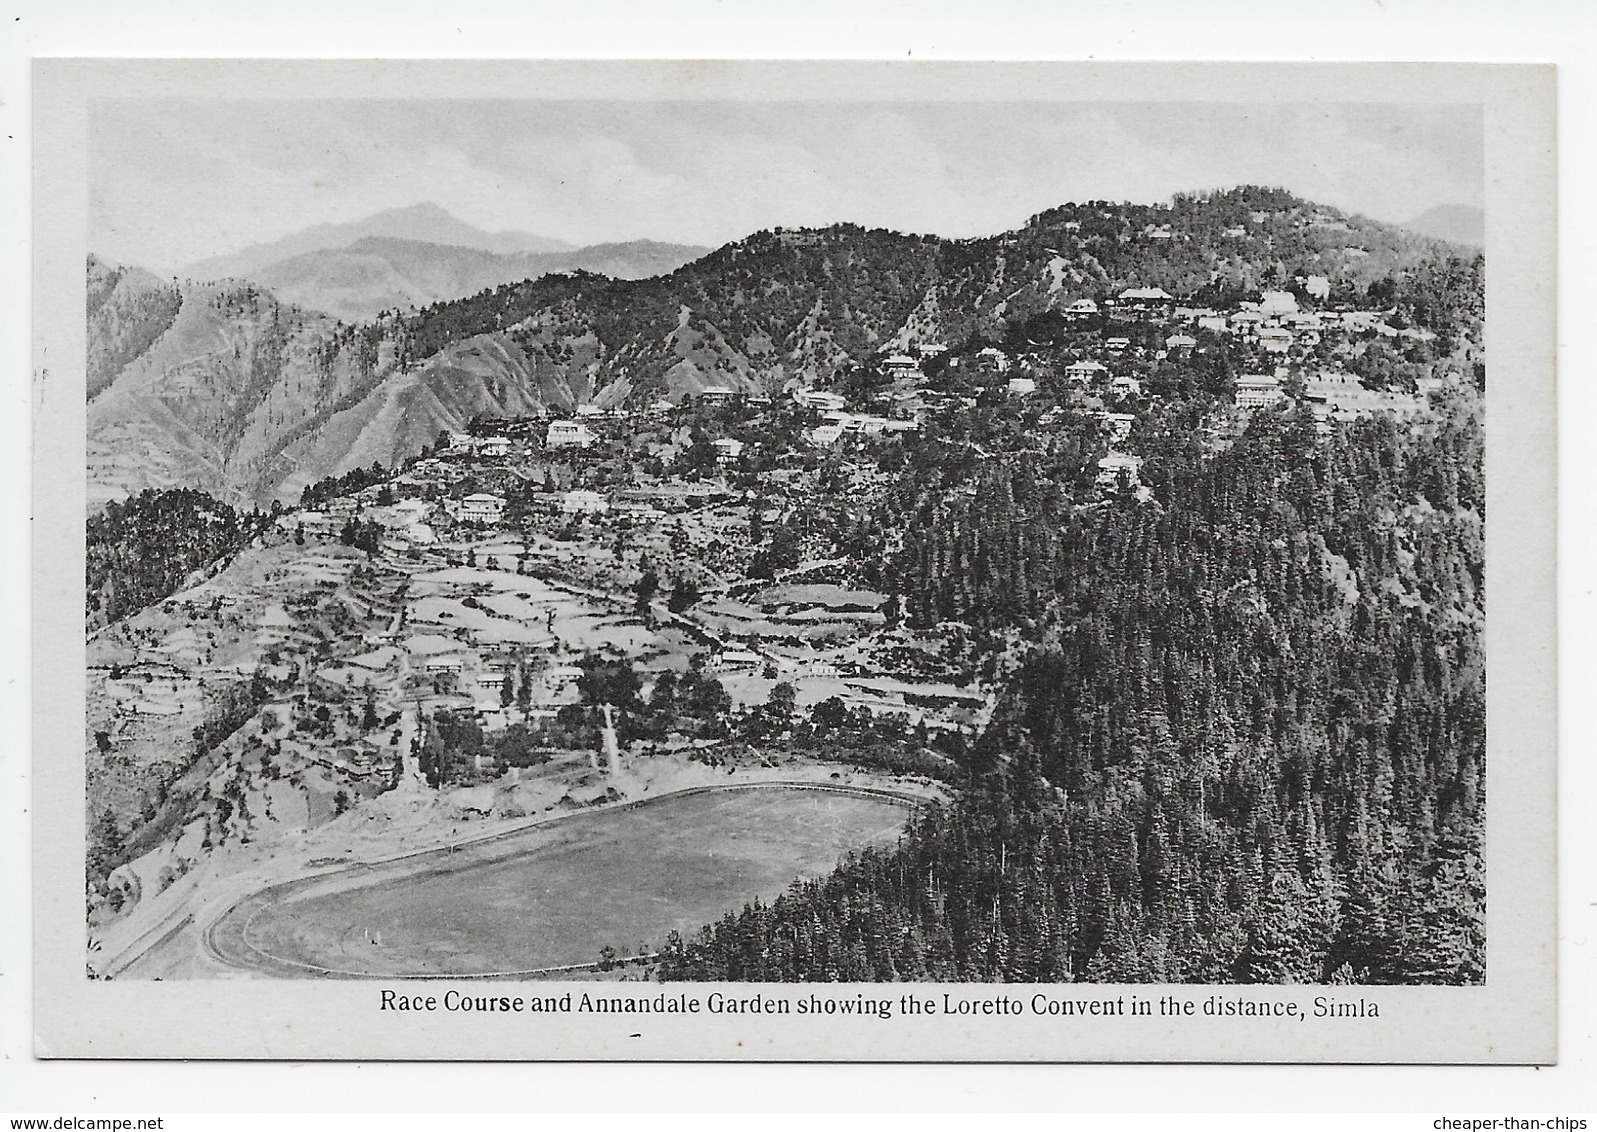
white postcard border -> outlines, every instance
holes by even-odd
[[[83,318],[85,99],[99,95],[416,97],[420,92],[464,96],[665,97],[691,75],[693,92],[732,96],[756,82],[763,95],[925,97],[926,70],[885,64],[588,64],[46,62],[35,73],[35,627],[35,1005],[39,1055],[49,1057],[1119,1061],[1552,1062],[1555,1058],[1555,525],[1553,130],[1550,68],[1434,65],[935,64],[938,97],[1245,100],[1290,92],[1292,99],[1479,102],[1486,106],[1488,283],[1488,976],[1481,988],[1379,987],[1380,1023],[1125,1026],[1112,1020],[1067,1029],[1044,1016],[894,1019],[875,1026],[718,1016],[679,1026],[638,1018],[431,1015],[397,1019],[376,1010],[378,982],[94,983],[82,968],[82,712]],[[887,984],[856,992],[992,999],[1006,987]],[[1085,996],[1234,993],[1238,988],[1080,987]],[[1313,998],[1309,988],[1245,988],[1260,1001]],[[683,984],[680,989],[706,999],[714,987]]]

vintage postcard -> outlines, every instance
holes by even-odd
[[[36,1033],[40,1057],[1552,1063],[1555,1051],[1553,82],[1551,68],[1471,65],[181,61],[56,59],[36,65]]]

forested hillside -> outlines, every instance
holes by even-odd
[[[1484,303],[1480,254],[1314,205],[1280,190],[1250,187],[1144,205],[1085,202],[1052,208],[1002,236],[956,241],[841,225],[821,230],[761,231],[660,277],[628,281],[590,273],[545,276],[355,326],[334,324],[253,288],[190,285],[151,296],[135,330],[112,331],[112,321],[91,317],[90,452],[92,503],[153,486],[196,485],[239,503],[293,500],[306,484],[377,461],[395,464],[443,429],[461,429],[475,416],[679,400],[713,386],[771,395],[796,384],[834,386],[881,351],[921,342],[997,341],[1080,298],[1106,298],[1127,287],[1159,286],[1185,302],[1219,305],[1312,275],[1328,281],[1327,301],[1380,306],[1399,322],[1436,332],[1441,355],[1460,339],[1477,338]]]
[[[145,491],[124,501],[109,503],[103,511],[89,518],[86,529],[85,615],[90,629],[118,620],[177,591],[194,571],[211,566],[242,548],[262,530],[269,517],[257,512],[240,512],[195,489]]]
[[[1000,337],[1005,328],[1078,297],[1104,298],[1130,287],[1157,287],[1198,302],[1220,302],[1310,274],[1324,275],[1344,298],[1391,302],[1426,327],[1448,334],[1477,328],[1481,317],[1480,258],[1474,253],[1311,205],[1278,189],[1242,188],[1223,193],[1177,197],[1171,205],[1072,204],[1037,215],[1024,227],[995,237],[956,241],[841,225],[818,231],[767,231],[726,246],[662,279],[630,282],[585,276],[543,278],[425,309],[406,321],[405,359],[422,360],[460,338],[505,330],[524,347],[558,356],[580,341],[600,386],[624,377],[634,386],[676,391],[688,379],[772,388],[791,376],[824,382],[910,328],[927,339],[956,343],[978,334]],[[712,343],[706,358],[687,358],[673,345],[683,331]]]
[[[1217,457],[1175,447],[1162,456],[1155,501],[1074,507],[1069,477],[1019,461],[985,477],[970,508],[921,507],[891,569],[911,618],[964,621],[1024,642],[992,723],[969,756],[958,801],[921,816],[896,851],[860,855],[827,879],[798,885],[771,905],[755,905],[666,948],[661,977],[763,981],[904,979],[1045,981],[1478,983],[1484,978],[1482,835],[1484,807],[1483,502],[1480,405],[1461,392],[1428,427],[1405,433],[1388,416],[1343,423],[1318,441],[1310,414],[1260,413],[1237,442]]]
[[[314,250],[257,268],[248,278],[289,302],[351,322],[368,322],[388,310],[402,310],[475,293],[498,285],[551,273],[588,270],[623,279],[636,279],[670,272],[708,249],[647,241],[593,246],[568,251],[501,253],[481,249],[370,235],[341,248]]]

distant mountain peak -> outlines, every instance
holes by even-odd
[[[1446,204],[1433,207],[1401,225],[1405,229],[1430,237],[1473,247],[1485,247],[1485,221],[1484,210],[1476,205]]]
[[[318,224],[276,240],[202,260],[184,267],[182,275],[200,281],[227,278],[252,278],[269,265],[309,253],[343,249],[363,239],[377,237],[484,251],[502,255],[529,253],[543,254],[572,251],[574,247],[566,242],[522,231],[486,231],[461,220],[435,202],[425,201],[412,205],[385,210],[353,222]]]
[[[378,217],[393,216],[407,216],[428,219],[437,219],[453,222],[459,222],[457,217],[433,201],[425,201],[412,205],[383,210],[374,215]]]
[[[708,249],[657,243],[645,240],[558,252],[495,252],[476,247],[390,234],[368,234],[337,248],[313,250],[272,262],[254,265],[247,278],[295,305],[351,322],[366,322],[386,310],[401,310],[464,297],[504,284],[548,274],[583,269],[614,278],[632,279],[668,273],[703,254]]]

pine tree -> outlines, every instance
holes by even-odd
[[[525,720],[530,715],[533,690],[532,685],[532,675],[527,665],[523,663],[519,667],[519,678],[516,694],[516,705]],[[507,674],[507,685],[509,679]]]
[[[1313,959],[1316,948],[1312,925],[1304,909],[1309,894],[1295,872],[1282,870],[1273,876],[1252,925],[1242,972],[1242,981],[1251,983],[1282,984],[1312,983],[1319,981],[1320,974]]]

